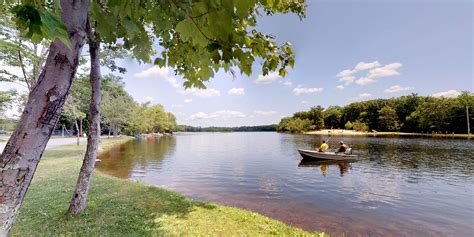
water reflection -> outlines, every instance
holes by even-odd
[[[354,163],[302,161],[297,148],[311,149],[328,137],[269,133],[195,133],[164,137],[154,141],[134,141],[114,149],[102,156],[98,168],[103,172],[123,178],[139,179],[146,183],[164,187],[181,193],[191,198],[251,209],[293,225],[309,230],[321,230],[333,233],[337,236],[346,233],[356,236],[470,236],[474,231],[474,187],[474,140],[454,140],[360,137],[345,137],[329,140],[329,146],[334,149],[340,139],[352,146],[359,159]]]
[[[319,167],[323,176],[326,176],[328,172],[329,167],[332,166],[336,167],[336,165],[339,169],[341,177],[348,172],[351,167],[351,162],[347,161],[338,161],[334,160],[330,161],[331,160],[325,161],[321,161],[309,159],[302,159],[298,165],[298,167]]]
[[[117,146],[106,152],[100,155],[102,161],[97,164],[98,169],[107,174],[122,178],[140,178],[146,175],[147,172],[152,170],[159,171],[162,167],[162,162],[166,154],[172,155],[176,146],[176,137],[166,137],[155,139],[139,139],[133,140],[121,146]]]

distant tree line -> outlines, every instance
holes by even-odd
[[[397,98],[385,99],[378,99],[352,103],[346,106],[330,106],[325,109],[320,106],[312,107],[309,111],[297,112],[290,117],[286,117],[281,120],[277,127],[277,131],[282,132],[300,133],[312,130],[327,129],[351,129],[359,131],[367,131],[371,130],[382,131],[393,131],[427,133],[438,132],[447,133],[467,133],[467,107],[470,114],[470,123],[471,133],[473,130],[473,121],[474,95],[470,92],[462,92],[457,98],[440,98],[428,96],[420,96],[413,94]]]
[[[272,124],[274,125],[267,125],[251,126],[229,127],[197,127],[185,125],[178,125],[176,129],[176,131],[181,132],[253,132],[260,131],[258,132],[276,131],[277,124]]]

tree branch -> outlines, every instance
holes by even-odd
[[[20,63],[20,67],[21,67],[24,79],[24,81],[27,85],[28,90],[31,91],[31,86],[28,80],[28,78],[26,74],[26,71],[24,67],[23,58],[21,52],[21,39],[19,42],[18,55]]]

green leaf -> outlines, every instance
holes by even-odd
[[[279,75],[282,77],[285,77],[287,72],[286,73],[286,69],[285,68],[281,68],[279,71]]]
[[[236,14],[239,18],[243,18],[247,16],[249,12],[250,9],[253,8],[256,2],[255,0],[236,0],[234,2],[236,10]]]
[[[160,58],[156,58],[154,61],[154,64],[159,66],[160,67],[165,67],[166,65],[166,61],[164,59]]]
[[[178,23],[176,27],[176,31],[180,34],[183,39],[183,40],[187,41],[192,42],[193,45],[200,45],[198,46],[203,47],[207,46],[208,42],[208,41],[199,30],[192,21],[188,18],[186,18],[186,19]]]
[[[71,47],[71,42],[69,38],[68,31],[66,27],[59,18],[59,16],[49,11],[40,11],[41,21],[42,21],[41,28],[44,37],[53,40],[60,39],[66,46]]]
[[[123,26],[124,26],[127,33],[130,37],[130,38],[134,38],[136,33],[138,33],[140,30],[136,24],[127,17],[123,19]]]

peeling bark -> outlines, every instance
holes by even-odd
[[[89,26],[88,28],[89,48],[91,61],[90,80],[92,91],[90,106],[90,115],[89,117],[91,126],[88,134],[87,144],[87,148],[77,182],[75,191],[68,210],[69,214],[80,214],[86,207],[87,197],[95,166],[100,136],[100,119],[101,87],[100,62],[100,40],[97,34],[93,34]]]
[[[27,103],[16,128],[8,142],[0,158],[0,236],[6,236],[11,229],[40,159],[53,130],[59,118],[63,106],[70,89],[71,84],[79,63],[79,56],[86,39],[85,30],[89,0],[61,0],[62,13],[61,17],[68,30],[71,41],[71,49],[58,40],[54,41],[50,46],[48,57],[36,84],[31,90]]]

